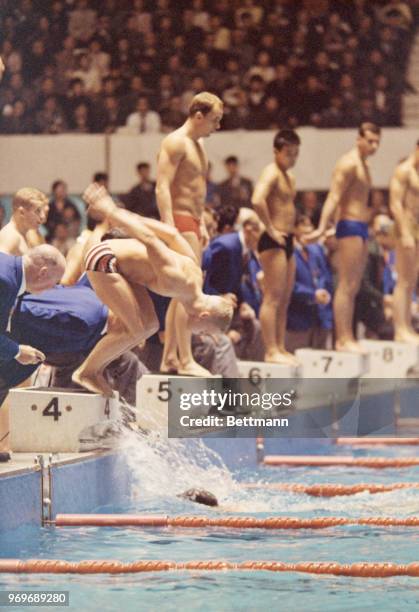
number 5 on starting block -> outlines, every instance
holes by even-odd
[[[161,434],[167,435],[168,429],[168,419],[169,403],[172,398],[176,398],[183,390],[183,386],[187,385],[188,392],[201,392],[206,385],[204,384],[207,379],[163,374],[145,374],[137,382],[136,396],[137,422],[142,428],[152,431],[157,431]],[[221,376],[214,376],[210,378],[221,380]]]

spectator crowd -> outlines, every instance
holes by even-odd
[[[410,86],[405,75],[411,41],[418,19],[418,3],[414,0],[187,0],[0,0],[2,41],[0,53],[6,65],[5,77],[0,87],[0,134],[112,133],[123,127],[131,133],[169,132],[184,122],[190,100],[198,91],[209,90],[220,96],[225,106],[222,130],[244,129],[264,130],[307,125],[329,128],[355,127],[366,120],[384,126],[400,126],[401,95]]]

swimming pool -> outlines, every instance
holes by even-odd
[[[292,468],[242,467],[232,474],[214,454],[205,450],[199,441],[143,443],[133,438],[125,450],[126,460],[134,478],[130,499],[121,500],[121,504],[96,508],[96,512],[185,515],[290,516],[300,517],[333,516],[353,517],[366,516],[410,517],[419,514],[419,490],[408,489],[373,495],[366,492],[347,497],[318,498],[286,491],[276,491],[265,488],[245,489],[241,483],[257,482],[336,483],[369,483],[419,482],[419,467],[405,469],[371,470],[360,468]],[[280,531],[211,529],[74,527],[63,528],[26,526],[8,532],[2,536],[1,557],[72,559],[116,559],[127,562],[139,559],[152,559],[177,561],[221,559],[239,562],[244,560],[317,561],[336,561],[344,564],[362,561],[389,561],[406,564],[418,559],[419,535],[417,528],[351,526],[317,530]],[[174,571],[159,573],[124,575],[1,575],[0,589],[54,589],[70,591],[70,607],[79,610],[176,610],[180,608],[207,610],[259,610],[269,607],[300,610],[367,610],[379,607],[386,610],[412,610],[417,608],[419,593],[417,579],[402,577],[376,579],[318,576],[294,573],[274,574],[266,572],[197,572]],[[203,486],[217,495],[221,506],[218,510],[197,505],[177,497],[178,493],[192,485]],[[417,454],[417,448],[355,449],[354,455],[407,456]],[[341,449],[328,445],[322,451],[329,454],[347,454]],[[313,452],[308,442],[306,453]]]

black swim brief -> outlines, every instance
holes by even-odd
[[[257,249],[259,253],[271,249],[281,249],[285,251],[287,260],[288,260],[292,257],[294,250],[294,236],[291,232],[285,236],[285,244],[281,244],[276,241],[265,231],[261,235],[259,240]]]

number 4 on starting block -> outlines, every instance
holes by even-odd
[[[37,388],[15,388],[10,391],[10,415],[11,449],[16,452],[80,452],[80,435],[83,430],[100,422],[118,418],[119,414],[117,399],[108,399],[102,396],[72,389]]]

